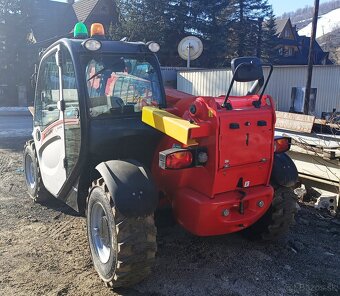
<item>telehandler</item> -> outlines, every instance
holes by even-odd
[[[290,148],[290,138],[274,138],[275,112],[273,99],[265,91],[272,69],[268,78],[264,80],[263,66],[257,57],[236,58],[232,62],[233,79],[226,95],[219,97],[197,97],[171,90],[165,91],[156,54],[160,46],[154,42],[145,43],[107,40],[102,24],[92,24],[90,37],[85,25],[79,22],[74,28],[74,38],[58,40],[42,53],[37,75],[33,119],[33,139],[27,142],[24,151],[24,169],[29,194],[36,202],[43,202],[52,195],[86,216],[88,241],[95,270],[108,287],[125,287],[138,283],[150,273],[157,249],[154,213],[162,204],[171,206],[175,219],[184,229],[198,236],[215,236],[240,231],[250,238],[275,239],[287,232],[296,212],[296,199],[292,189],[297,181],[297,169],[285,152]],[[245,96],[229,96],[235,82],[254,82],[253,86]]]

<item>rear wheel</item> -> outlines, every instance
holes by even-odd
[[[157,248],[156,239],[156,229],[153,216],[142,217],[138,218],[129,218],[124,216],[114,207],[111,196],[102,178],[92,183],[87,204],[87,232],[89,244],[94,266],[97,272],[106,285],[110,287],[127,287],[135,284],[143,280],[150,272],[154,261]]]
[[[243,231],[243,234],[248,238],[254,240],[260,239],[267,240],[275,240],[283,236],[288,232],[290,227],[294,222],[295,213],[297,212],[296,204],[297,198],[292,189],[286,187],[280,186],[275,189],[274,197],[271,206],[264,216],[258,221],[248,228]]]
[[[38,161],[35,150],[35,145],[33,140],[26,142],[24,149],[23,161],[24,165],[24,170],[26,183],[30,197],[36,202],[46,202],[49,198],[49,194],[45,188],[43,184],[40,172]]]

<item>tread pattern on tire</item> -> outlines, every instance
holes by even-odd
[[[117,242],[118,246],[117,251],[117,262],[114,277],[109,282],[104,282],[107,287],[126,287],[131,286],[141,281],[148,276],[155,260],[155,256],[157,249],[156,237],[157,231],[154,223],[154,219],[153,215],[151,216],[136,218],[128,218],[121,214],[114,206],[111,196],[103,178],[100,178],[92,183],[90,190],[94,187],[101,187],[105,193],[110,202],[116,226]]]
[[[296,196],[291,188],[280,186],[275,191],[273,200],[271,206],[265,215],[258,221],[253,225],[246,229],[245,228],[244,235],[252,239],[275,240],[284,235],[289,231],[290,226],[294,223],[295,219],[295,215],[297,211],[296,204]]]
[[[34,160],[36,164],[37,171],[36,172],[36,187],[37,185],[36,193],[33,197],[30,193],[30,195],[34,202],[39,202],[37,203],[45,202],[49,200],[48,194],[49,196],[49,194],[45,187],[44,188],[43,182],[41,176],[39,163],[36,155],[35,144],[33,139],[26,142],[24,148],[24,152],[28,146],[33,152],[34,156]]]

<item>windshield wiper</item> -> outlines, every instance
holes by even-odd
[[[93,79],[104,72],[104,71],[108,70],[112,70],[109,68],[103,68],[97,72],[90,77],[87,81],[89,81]]]

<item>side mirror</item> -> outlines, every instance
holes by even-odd
[[[233,77],[235,81],[242,82],[249,82],[258,80],[263,79],[264,75],[263,74],[262,64],[260,60],[256,57],[240,57],[242,58],[237,58],[232,60],[231,64],[231,68],[233,73]]]
[[[32,75],[30,80],[31,84],[33,90],[35,90],[37,81],[38,67],[36,63],[34,66],[34,73]]]

